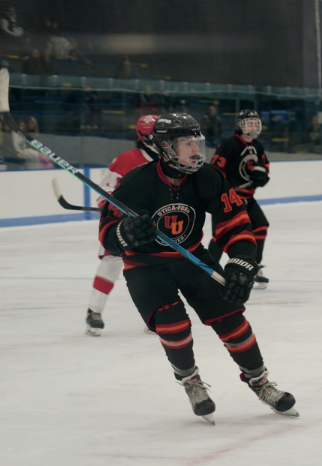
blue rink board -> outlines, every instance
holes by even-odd
[[[99,219],[99,215],[95,212],[83,212],[81,213],[54,215],[31,217],[10,218],[6,219],[0,219],[0,227],[10,227],[21,226],[36,225],[52,223],[68,222],[73,221],[92,220]],[[290,203],[303,202],[322,201],[322,193],[321,195],[301,196],[293,197],[277,198],[258,200],[259,205],[269,205]],[[85,206],[89,206],[89,196],[85,192],[84,201]]]

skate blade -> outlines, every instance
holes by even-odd
[[[209,413],[211,414],[201,416],[208,422],[213,425],[215,425],[215,419],[213,413]]]
[[[92,336],[100,336],[102,331],[102,329],[98,328],[93,328],[88,325],[87,325],[85,334]]]
[[[280,412],[276,410],[271,407],[271,408],[274,412],[278,414],[287,416],[292,417],[299,417],[299,414],[295,408],[293,407],[286,411],[282,412]]]
[[[254,282],[253,289],[257,289],[259,290],[266,289],[268,284],[266,283],[262,283]]]

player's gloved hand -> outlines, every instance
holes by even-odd
[[[266,168],[262,166],[258,165],[254,165],[251,173],[250,176],[252,182],[252,187],[256,188],[265,186],[268,182],[270,178],[268,176],[266,172]]]
[[[229,259],[225,267],[225,273],[226,283],[220,292],[223,299],[229,302],[239,304],[245,303],[249,298],[250,292],[254,283],[254,277],[257,273],[259,269],[257,264],[254,260],[241,257],[237,258],[233,258]]]
[[[127,217],[124,221],[120,222],[116,230],[117,239],[120,246],[123,250],[130,250],[136,247],[146,244],[155,240],[157,236],[157,230],[155,225],[153,225],[153,221],[147,213],[141,212],[138,217]]]

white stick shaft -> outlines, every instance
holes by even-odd
[[[0,112],[8,112],[10,111],[9,106],[9,100],[8,96],[9,92],[9,76],[8,69],[3,67],[0,71],[0,80],[1,84],[0,91]]]

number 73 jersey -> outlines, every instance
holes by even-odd
[[[217,147],[216,152],[212,158],[211,163],[216,169],[220,171],[230,184],[235,188],[250,181],[251,181],[251,175],[254,165],[261,166],[266,169],[266,174],[269,175],[269,163],[265,154],[262,144],[256,139],[249,143],[245,142],[237,133],[233,137],[226,139]],[[250,199],[255,194],[255,188],[249,187],[238,191],[239,196],[244,199]]]
[[[113,192],[113,196],[136,212],[147,212],[154,221],[158,229],[187,250],[193,253],[203,247],[201,244],[206,213],[207,211],[217,219],[216,234],[218,245],[226,252],[235,256],[239,254],[252,255],[256,250],[256,242],[252,232],[249,218],[243,202],[219,172],[207,163],[196,173],[189,175],[182,174],[182,179],[179,186],[172,186],[162,170],[160,161],[155,161],[134,169],[121,180],[118,188]],[[155,241],[124,253],[123,258],[125,264],[129,267],[167,262],[171,259],[181,259],[182,256],[157,237]],[[102,213],[100,225],[100,242],[111,254],[118,255],[120,252],[115,233],[117,223],[123,220],[123,213],[111,204],[107,202]]]

